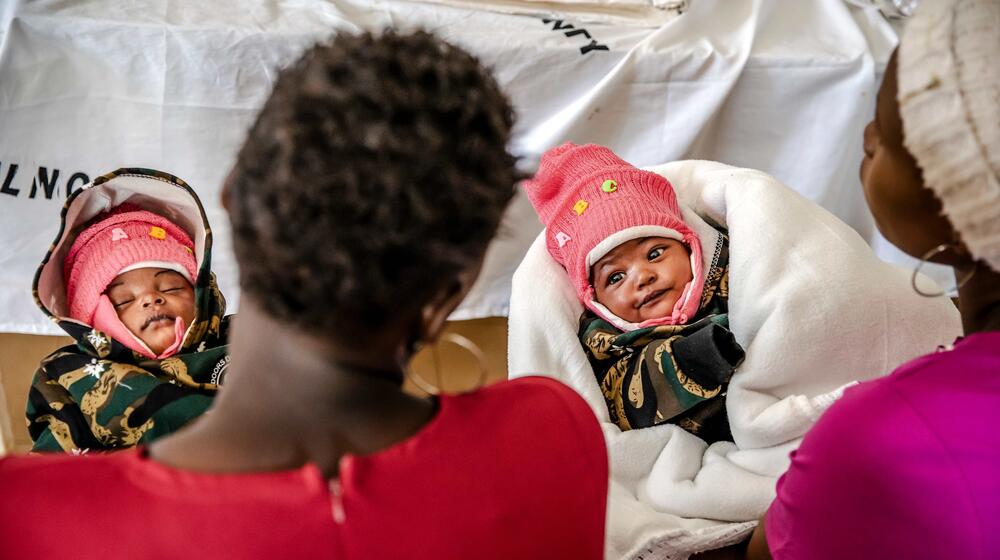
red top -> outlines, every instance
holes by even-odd
[[[608,470],[604,441],[595,417],[582,399],[558,382],[542,378],[524,378],[466,395],[441,397],[438,414],[413,437],[373,455],[343,457],[339,480],[327,481],[313,463],[295,470],[252,474],[210,474],[174,469],[153,461],[140,449],[104,455],[7,457],[0,460],[0,558],[150,559],[353,558],[602,559]]]

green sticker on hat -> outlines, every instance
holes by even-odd
[[[616,180],[608,179],[603,182],[601,186],[601,190],[606,193],[613,193],[618,189]]]

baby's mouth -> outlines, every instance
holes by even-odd
[[[640,308],[645,306],[651,303],[654,303],[661,298],[667,291],[666,289],[652,291],[644,298],[638,307]]]
[[[158,314],[150,317],[146,320],[140,330],[144,330],[148,327],[154,323],[161,321],[168,321],[172,323],[175,319],[166,314]]]

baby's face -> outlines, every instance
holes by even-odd
[[[113,280],[106,292],[123,324],[149,347],[152,352],[159,355],[175,341],[175,317],[182,317],[186,326],[190,326],[194,316],[194,290],[190,283],[181,275],[175,271],[158,268],[141,268],[121,274]]]
[[[684,244],[676,240],[660,237],[647,237],[624,242],[595,263],[590,270],[597,301],[621,319],[633,323],[670,316],[685,287],[692,279],[692,275],[689,250]]]

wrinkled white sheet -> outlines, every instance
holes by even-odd
[[[87,179],[125,165],[165,169],[189,182],[201,195],[216,232],[215,268],[233,311],[239,299],[227,225],[218,198],[220,186],[249,125],[273,84],[276,68],[294,59],[307,45],[339,31],[423,26],[469,49],[491,65],[517,107],[519,118],[513,146],[529,170],[543,151],[564,141],[604,143],[638,166],[685,158],[703,158],[764,170],[819,203],[871,239],[871,224],[857,181],[862,129],[872,112],[877,70],[887,57],[896,38],[884,21],[838,0],[783,2],[776,0],[693,0],[685,14],[656,29],[562,21],[394,0],[258,0],[235,3],[139,0],[7,1],[0,3],[0,182],[0,332],[58,333],[35,308],[29,290],[36,265],[53,239],[67,187],[79,188]],[[460,319],[507,314],[511,274],[541,227],[525,198],[519,197],[511,208],[505,234],[492,247],[480,282],[452,318]]]

